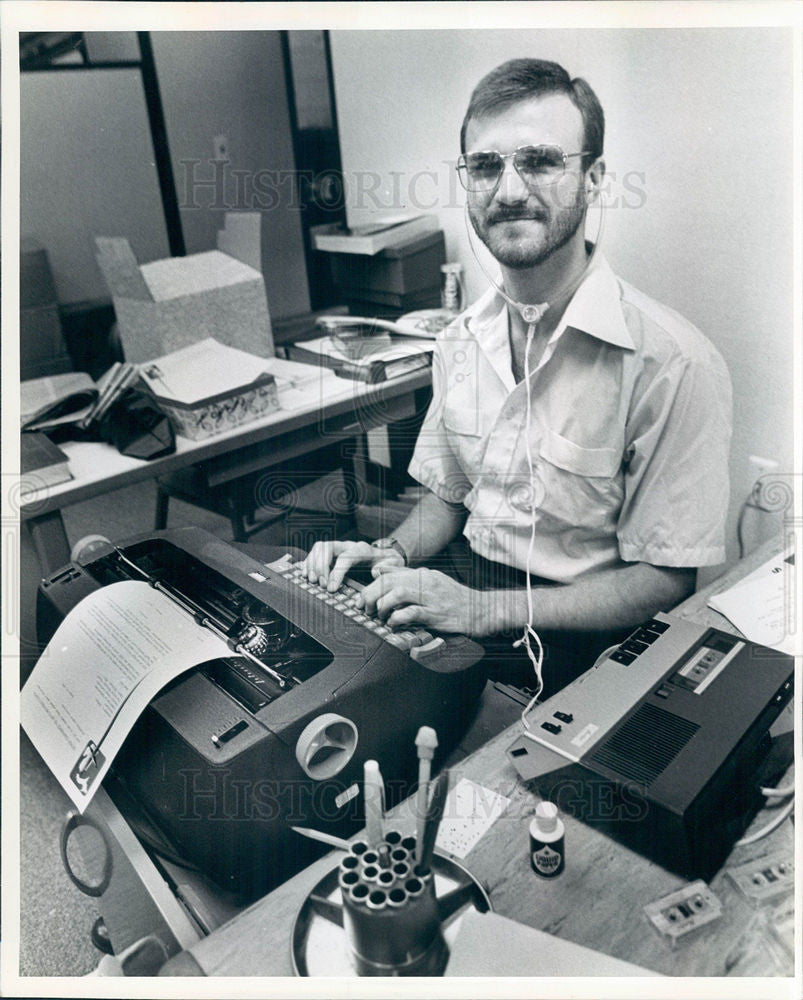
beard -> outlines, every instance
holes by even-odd
[[[479,208],[469,202],[468,212],[474,231],[499,263],[514,270],[524,270],[541,264],[572,239],[585,219],[586,205],[583,186],[579,184],[572,205],[503,207]]]

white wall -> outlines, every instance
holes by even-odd
[[[192,253],[214,248],[225,210],[263,210],[263,267],[270,310],[275,319],[310,310],[299,211],[292,203],[290,179],[294,164],[284,72],[277,31],[240,32],[155,32],[151,33],[187,252]],[[166,257],[169,251],[140,70],[128,69],[21,73],[21,232],[37,236],[48,251],[61,303],[108,298],[108,290],[94,260],[95,235],[126,235],[140,263]],[[210,204],[215,195],[199,188],[196,207],[189,206],[183,160],[198,159],[197,178],[212,178],[213,136],[226,135],[231,159],[226,171],[242,171],[241,199],[230,182],[220,206]],[[88,41],[95,58],[139,58],[133,33],[92,33]],[[273,206],[274,194],[255,194],[253,179],[268,169],[284,171],[289,181],[279,188],[280,200]]]
[[[94,258],[94,238],[99,235],[127,235],[139,260],[157,259],[168,255],[168,244],[139,69],[22,73],[20,78],[21,118],[20,125],[21,233],[37,237],[48,252],[60,303],[107,298],[109,294]]]
[[[155,32],[151,33],[187,252],[191,253],[214,248],[226,206],[234,210],[263,210],[263,270],[271,317],[298,315],[310,309],[299,211],[292,207],[290,176],[294,163],[283,63],[278,33],[267,31],[215,32]],[[219,199],[211,190],[198,188],[192,193],[188,170],[181,161],[200,160],[195,175],[199,180],[213,178],[214,136],[227,137],[230,160],[226,172],[225,198]],[[253,184],[256,178],[268,171],[283,171],[289,180],[277,188],[280,199],[274,207],[272,197]],[[239,189],[231,171],[242,171]]]
[[[557,60],[574,76],[584,76],[598,94],[606,115],[606,148],[611,206],[606,213],[603,247],[616,272],[652,296],[671,305],[700,327],[721,351],[732,373],[735,405],[731,511],[728,529],[731,557],[735,552],[734,518],[754,479],[747,456],[757,454],[778,460],[782,472],[792,471],[792,37],[785,29],[747,29],[394,31],[332,32],[332,48],[341,148],[349,190],[349,217],[353,224],[376,212],[402,208],[437,211],[446,236],[448,257],[464,263],[471,299],[487,286],[468,246],[463,217],[463,197],[452,168],[459,151],[459,129],[472,88],[487,71],[508,58],[531,56]]]

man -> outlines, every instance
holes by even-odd
[[[590,664],[605,642],[660,610],[671,608],[692,591],[697,567],[723,561],[730,429],[730,383],[724,363],[711,344],[683,318],[616,278],[601,255],[584,241],[587,208],[598,196],[604,176],[602,108],[590,87],[553,63],[519,58],[494,69],[475,88],[463,123],[459,167],[472,229],[501,266],[501,281],[459,317],[437,341],[433,367],[434,398],[419,436],[409,473],[429,490],[392,538],[375,543],[317,542],[303,564],[308,577],[336,589],[353,564],[369,561],[375,579],[362,593],[367,610],[387,617],[389,626],[421,626],[476,636],[502,654],[528,624],[552,642],[595,637],[561,677],[544,676],[550,690]],[[464,534],[462,559],[455,542]]]

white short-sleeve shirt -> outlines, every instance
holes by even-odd
[[[487,558],[566,584],[592,571],[638,561],[669,567],[697,567],[725,561],[724,530],[728,501],[731,388],[726,365],[712,344],[684,318],[618,279],[598,254],[562,317],[530,379],[529,420],[526,381],[515,383],[511,366],[507,305],[492,288],[438,337],[433,362],[433,399],[419,435],[409,472],[445,501],[464,503],[470,513],[463,531],[474,551]],[[536,534],[528,562],[533,521]]]

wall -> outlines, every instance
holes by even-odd
[[[463,197],[452,168],[459,151],[459,128],[472,88],[484,73],[508,58],[536,55],[561,62],[573,76],[585,76],[597,93],[606,112],[606,154],[610,207],[606,212],[603,246],[607,257],[622,276],[647,293],[679,310],[707,334],[724,356],[732,375],[735,405],[729,551],[735,555],[735,517],[755,478],[748,456],[759,455],[778,460],[782,473],[792,470],[792,38],[784,29],[394,31],[332,32],[332,49],[341,146],[349,193],[349,218],[353,225],[378,212],[402,208],[436,211],[446,235],[448,257],[464,263],[471,299],[488,286],[468,246],[463,215]],[[589,233],[596,234],[597,219],[590,219]]]
[[[168,254],[168,245],[139,69],[22,73],[20,79],[21,103],[20,142],[21,198],[21,233],[35,235],[47,249],[61,304],[109,296],[94,258],[94,236],[126,234],[139,260],[157,259]]]
[[[151,35],[163,104],[187,253],[213,248],[227,206],[234,210],[265,208],[263,231],[263,268],[271,317],[286,317],[310,310],[299,212],[292,207],[290,176],[294,164],[284,72],[278,32],[155,32]],[[226,136],[230,161],[226,168],[213,165],[214,136]],[[214,179],[216,168],[224,182],[224,197],[192,183],[192,169],[197,180]],[[281,196],[273,207],[274,194],[265,191],[267,171],[282,171],[288,178],[282,185],[267,184]],[[182,161],[202,161],[194,168],[182,166]],[[233,171],[242,171],[238,182]]]
[[[133,69],[25,73],[21,75],[21,232],[35,234],[48,250],[62,304],[109,297],[93,255],[95,235],[126,235],[141,263],[164,257],[169,253],[140,72]],[[294,164],[282,60],[278,32],[152,32],[152,39],[188,254],[214,248],[225,209],[260,209],[251,181],[263,170],[282,170],[289,176]],[[300,220],[285,183],[280,203],[264,212],[263,264],[271,316],[279,318],[308,311],[309,304]],[[243,198],[229,184],[222,199],[198,189],[194,208],[182,161],[196,159],[198,179],[213,177],[213,136],[226,135],[229,145],[228,181],[241,170]],[[92,33],[87,42],[94,58],[138,58],[130,33]]]

